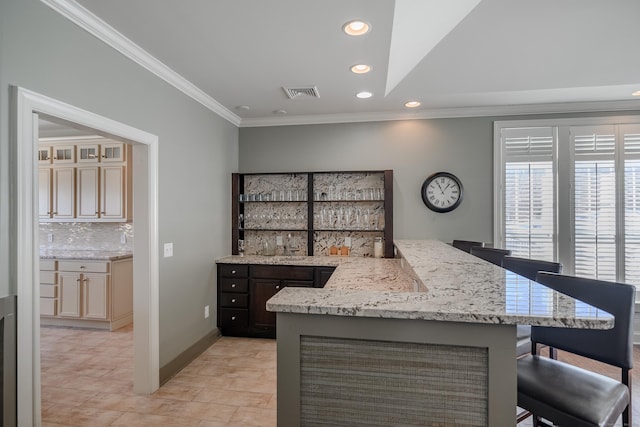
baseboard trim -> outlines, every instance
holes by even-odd
[[[163,385],[190,363],[194,360],[221,337],[220,330],[216,328],[185,350],[170,362],[160,368],[159,373],[159,382],[161,386]]]

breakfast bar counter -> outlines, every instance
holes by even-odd
[[[277,313],[278,382],[278,425],[435,425],[514,426],[516,414],[516,325],[525,324],[558,327],[611,329],[614,319],[608,314],[438,241],[395,241],[398,259],[351,258],[331,260],[337,268],[324,288],[285,288],[268,301],[266,309]],[[318,259],[301,261],[319,263]]]

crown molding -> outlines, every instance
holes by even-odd
[[[260,127],[341,123],[360,122],[432,119],[501,116],[532,115],[599,112],[612,111],[640,110],[640,100],[623,100],[619,101],[609,101],[558,103],[471,107],[432,109],[423,109],[411,112],[384,112],[341,114],[309,115],[301,116],[255,118],[243,118],[239,127]]]
[[[186,79],[127,38],[104,21],[73,0],[39,0],[43,3],[108,45],[136,63],[151,72],[210,110],[236,126],[240,125],[241,121],[240,117],[236,115],[210,96]]]

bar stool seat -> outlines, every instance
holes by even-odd
[[[517,360],[518,378],[518,400],[519,406],[525,407],[533,413],[549,416],[557,425],[584,426],[613,426],[630,401],[629,388],[620,382],[604,376],[566,363],[540,356],[531,355]]]
[[[555,273],[539,272],[536,277],[537,282],[562,293],[582,301],[615,317],[614,328],[604,330],[572,328],[531,326],[532,354],[517,359],[517,406],[533,414],[534,426],[547,425],[546,419],[556,425],[576,427],[613,426],[621,415],[624,427],[633,427],[631,372],[633,365],[633,331],[635,307],[635,286],[627,284],[578,277],[566,276]],[[620,379],[616,380],[555,359],[541,357],[536,354],[539,343],[619,368]]]

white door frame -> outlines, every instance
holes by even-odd
[[[39,287],[33,285],[39,283],[39,240],[37,160],[38,114],[63,119],[95,130],[99,133],[113,135],[133,144],[133,178],[135,232],[134,251],[134,392],[148,395],[159,388],[159,330],[158,179],[158,137],[154,135],[19,87],[12,87],[15,116],[15,125],[12,142],[16,162],[12,174],[14,180],[10,224],[14,232],[10,244],[10,265],[16,285],[17,301],[17,352],[18,356],[17,377],[17,415],[21,426],[41,426],[40,389],[40,364]]]

